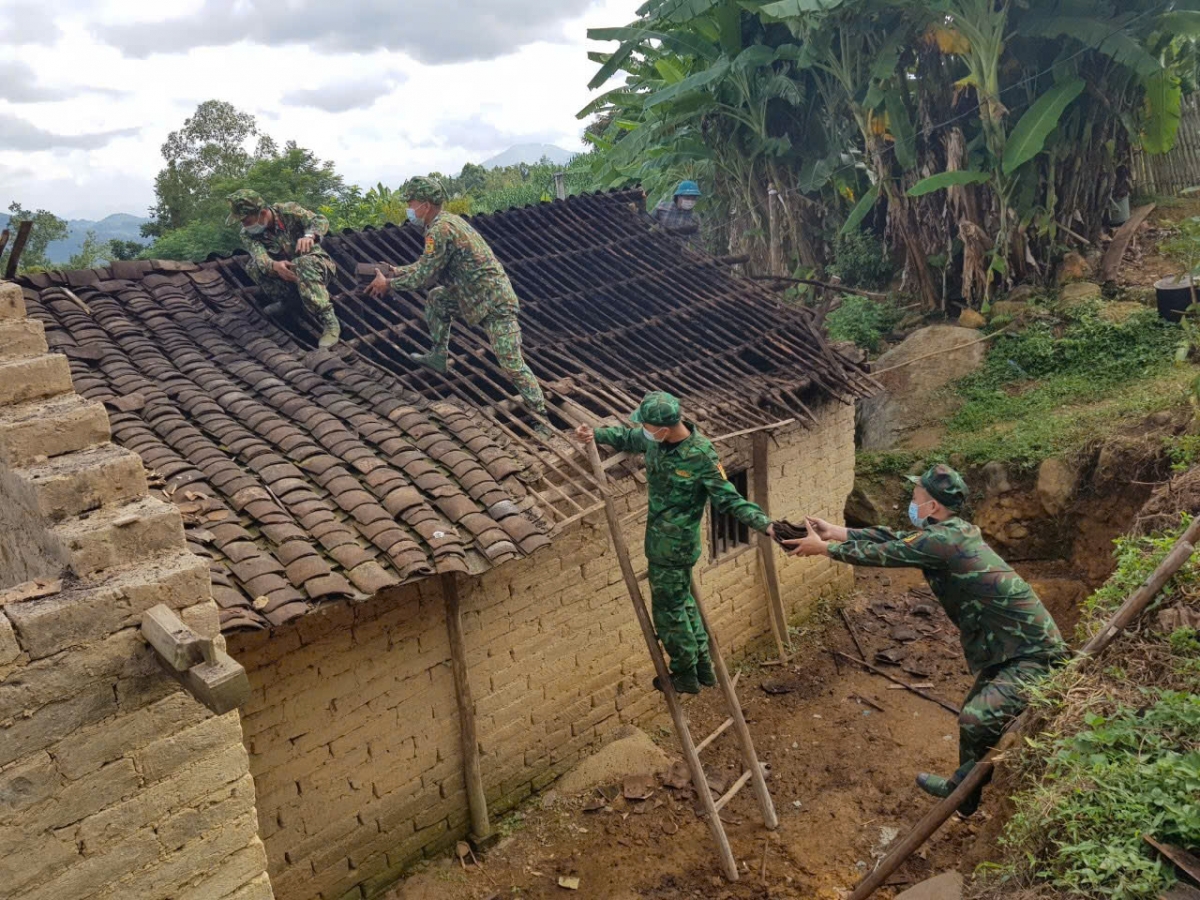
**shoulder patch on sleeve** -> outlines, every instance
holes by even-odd
[[[718,460],[716,463],[716,467],[723,480],[728,480],[727,474],[725,469],[722,463]]]
[[[432,234],[427,234],[425,239],[424,250],[425,254],[433,254],[435,247],[435,241]]]
[[[913,544],[923,536],[923,532],[918,531],[909,535],[903,539],[903,543],[909,545]]]

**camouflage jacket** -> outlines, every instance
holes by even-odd
[[[411,290],[439,285],[447,289],[446,301],[455,301],[464,319],[472,325],[477,324],[494,311],[504,309],[516,313],[518,300],[503,266],[479,233],[461,217],[444,211],[436,216],[426,229],[424,252],[416,262],[393,270],[390,285],[394,290]]]
[[[262,234],[254,236],[248,235],[243,227],[240,234],[241,244],[252,257],[246,268],[254,268],[261,276],[273,275],[273,261],[290,261],[294,259],[296,242],[308,233],[320,238],[329,232],[329,221],[322,215],[314,213],[293,202],[284,202],[269,207],[274,215],[274,221]],[[328,266],[333,267],[332,261],[320,246],[316,245],[309,255],[321,256],[328,260]]]
[[[1056,623],[1029,585],[983,540],[979,528],[956,516],[915,532],[897,532],[881,527],[850,530],[846,542],[829,544],[829,556],[835,560],[856,565],[883,567],[920,567],[933,592],[959,630],[962,647],[972,673],[1019,658],[1058,660],[1068,651]]]
[[[648,562],[663,566],[691,567],[699,558],[701,551],[700,523],[708,500],[721,513],[732,515],[750,528],[764,533],[772,521],[758,506],[744,499],[727,479],[711,441],[701,435],[692,423],[686,422],[692,435],[672,447],[648,441],[641,428],[600,428],[595,431],[595,441],[622,451],[645,454],[649,494],[645,549]]]

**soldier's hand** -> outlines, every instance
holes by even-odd
[[[845,541],[847,538],[847,529],[843,527],[834,525],[821,519],[812,517],[806,517],[805,521],[810,531],[825,541]]]
[[[315,239],[311,237],[306,236],[300,238],[296,244],[296,254],[304,254],[310,252],[313,248],[315,244]]]
[[[388,282],[380,269],[376,268],[374,278],[366,290],[368,294],[377,299],[383,297],[388,289]]]
[[[594,439],[594,430],[589,426],[581,424],[575,429],[575,438],[581,443],[586,444],[591,443]]]
[[[781,542],[789,556],[798,557],[825,556],[828,552],[828,543],[811,531],[808,536],[795,540],[790,540]]]
[[[283,280],[289,282],[294,283],[298,282],[298,278],[295,273],[291,262],[287,261],[275,261],[273,264],[273,270],[276,275]]]

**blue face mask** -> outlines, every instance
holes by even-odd
[[[918,514],[919,507],[915,500],[910,502],[908,510],[908,517],[913,526],[917,528],[923,528],[926,520],[920,518]]]
[[[410,207],[406,209],[406,217],[409,223],[414,225],[421,226],[424,224],[413,208]]]
[[[649,441],[653,443],[658,443],[662,442],[662,438],[657,437],[644,427],[643,428],[643,434],[645,438]]]

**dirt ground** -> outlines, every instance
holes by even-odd
[[[949,774],[957,765],[956,715],[848,662],[834,659],[830,649],[858,655],[840,615],[834,614],[821,631],[804,639],[799,664],[786,667],[743,665],[739,693],[760,757],[770,768],[769,785],[781,823],[776,833],[766,831],[752,790],[743,790],[721,813],[743,877],[736,884],[724,881],[705,822],[695,814],[693,792],[658,786],[651,798],[636,803],[620,796],[620,783],[575,798],[546,793],[501,824],[508,835],[486,855],[481,869],[449,859],[432,862],[389,895],[389,900],[491,900],[501,898],[588,898],[592,900],[752,900],[837,900],[933,802],[913,784],[918,770]],[[846,610],[868,658],[891,674],[957,706],[971,684],[955,631],[915,570],[859,571],[857,591]],[[886,897],[928,877],[953,868],[988,825],[988,805],[968,822],[953,820],[900,870],[878,896]],[[703,753],[710,781],[722,790],[743,771],[735,737],[728,731]],[[717,691],[686,701],[697,741],[725,718]],[[673,736],[664,730],[652,736],[674,758],[679,758]],[[559,886],[559,877],[579,879],[577,891]]]

